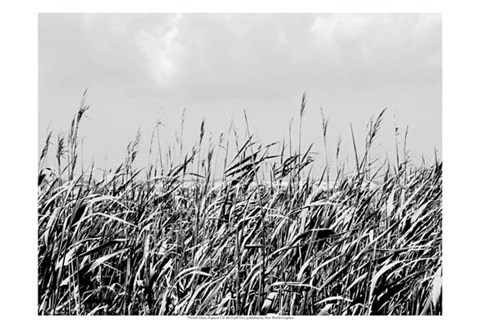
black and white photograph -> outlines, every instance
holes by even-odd
[[[442,143],[442,13],[38,13],[38,140],[37,315],[120,315],[276,317],[320,316],[439,316],[443,314]]]
[[[0,87],[2,91],[0,185],[0,327],[226,327],[232,328],[277,327],[478,327],[478,315],[478,235],[479,139],[478,83],[480,56],[478,8],[467,0],[378,0],[292,1],[282,0],[202,1],[23,0],[2,3],[0,13],[1,36]]]

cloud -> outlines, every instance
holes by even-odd
[[[317,35],[320,40],[332,42],[336,37],[360,37],[366,34],[368,26],[371,22],[371,19],[376,17],[365,14],[324,14],[322,15],[318,15],[315,19],[311,30]]]
[[[178,40],[178,22],[182,19],[182,15],[176,15],[165,23],[157,27],[152,31],[140,30],[136,37],[136,42],[139,48],[144,54],[148,62],[151,73],[153,77],[161,87],[169,84],[168,83],[174,76],[178,68],[176,64],[178,59],[182,54],[182,50]]]
[[[162,93],[184,98],[199,99],[225,97],[245,97],[272,96],[280,94],[295,94],[313,85],[323,86],[347,84],[360,88],[367,84],[375,86],[389,81],[394,84],[410,83],[412,79],[423,79],[426,84],[438,78],[441,62],[441,33],[439,15],[409,14],[302,14],[296,15],[274,14],[267,15],[257,14],[187,14],[182,16],[171,16],[151,19],[149,25],[135,32],[135,42],[145,61],[143,65],[155,81]]]
[[[49,35],[49,40],[40,44],[40,64],[43,73],[58,75],[55,79],[65,85],[75,83],[84,86],[106,85],[123,89],[131,94],[171,97],[188,101],[225,98],[250,99],[264,99],[297,95],[307,89],[319,89],[327,92],[337,88],[373,88],[388,85],[393,87],[414,83],[427,85],[441,80],[441,16],[424,14],[189,14],[182,15],[165,14],[87,14],[83,15],[46,15],[41,26],[41,35]]]
[[[284,16],[278,15],[204,14],[200,15],[190,14],[180,17],[173,17],[161,20],[137,33],[136,44],[146,60],[144,64],[160,88],[162,92],[190,98],[226,97],[236,95],[242,97],[248,96],[257,97],[259,93],[267,94],[278,91],[275,84],[268,82],[273,78],[285,81],[290,73],[286,74],[292,61],[302,61],[301,57],[309,54],[300,45],[305,38],[300,36],[308,27],[303,16],[289,15]],[[304,15],[308,19],[312,19],[313,15]]]
[[[438,76],[441,70],[441,15],[417,14],[337,14],[335,15],[320,15],[316,17],[311,30],[315,37],[317,50],[325,54],[325,60],[331,60],[330,65],[345,73],[345,78],[352,82],[358,81],[356,86],[360,87],[366,83],[384,83],[387,79],[393,85],[400,85],[410,83],[414,78],[419,83],[430,83],[435,80],[439,81]]]

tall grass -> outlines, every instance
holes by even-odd
[[[201,123],[199,140],[191,152],[183,153],[183,117],[179,149],[180,161],[176,163],[164,156],[157,165],[150,162],[145,179],[134,165],[141,133],[129,144],[125,163],[100,179],[94,178],[94,166],[75,176],[78,150],[78,132],[82,116],[88,107],[83,100],[66,137],[58,137],[55,169],[45,167],[45,159],[51,139],[50,133],[40,159],[38,206],[38,314],[211,315],[249,315],[266,314],[289,315],[437,315],[442,313],[442,163],[437,161],[431,166],[414,167],[405,155],[401,162],[398,153],[394,164],[386,162],[374,171],[370,151],[380,126],[384,111],[370,123],[363,155],[358,152],[358,141],[351,131],[356,161],[355,170],[351,175],[339,168],[340,139],[336,144],[336,178],[331,183],[327,157],[324,173],[317,177],[311,175],[311,146],[303,153],[300,132],[297,153],[292,153],[292,145],[282,145],[280,153],[273,152],[274,146],[261,144],[250,134],[246,115],[247,137],[242,141],[235,132],[235,150],[229,140],[230,131],[216,144],[205,139],[205,122]],[[225,154],[221,179],[215,182],[215,167],[222,150]],[[323,118],[322,134],[326,150],[328,120]],[[300,120],[305,109],[305,95],[302,100]],[[152,133],[150,154],[154,137]]]

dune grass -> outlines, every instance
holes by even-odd
[[[88,107],[83,100],[67,135],[57,138],[56,168],[46,168],[45,161],[51,141],[50,134],[40,157],[38,187],[38,313],[42,315],[57,314],[84,315],[265,315],[440,315],[442,310],[442,163],[438,160],[431,166],[415,167],[397,153],[397,163],[386,162],[380,169],[373,169],[370,150],[381,124],[383,112],[370,123],[362,155],[352,131],[352,141],[355,147],[355,171],[347,175],[338,164],[338,140],[336,168],[326,166],[320,177],[311,176],[309,169],[313,160],[308,146],[303,152],[300,134],[297,145],[283,145],[281,153],[274,153],[272,146],[255,142],[249,131],[246,140],[222,141],[222,150],[234,159],[218,159],[219,146],[205,140],[203,121],[197,146],[177,163],[168,162],[166,153],[162,162],[139,170],[134,165],[140,135],[128,147],[125,162],[100,180],[93,177],[93,166],[76,175],[79,124]],[[323,119],[322,126],[326,152],[328,120]],[[222,166],[226,166],[218,180],[215,170]],[[305,109],[304,96],[300,112],[300,123]],[[177,141],[182,148],[181,135]]]

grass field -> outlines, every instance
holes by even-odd
[[[352,133],[355,169],[347,174],[339,165],[326,168],[314,177],[309,169],[313,160],[309,148],[301,149],[301,131],[296,145],[289,141],[274,152],[273,145],[265,145],[255,140],[254,136],[232,142],[226,138],[217,145],[207,142],[202,122],[196,147],[183,155],[181,161],[138,169],[134,166],[139,138],[131,143],[124,163],[99,179],[94,177],[93,165],[78,175],[79,125],[88,106],[83,102],[74,117],[69,132],[54,143],[49,135],[39,161],[38,202],[38,314],[197,315],[442,315],[442,163],[438,159],[431,165],[415,166],[397,151],[396,162],[373,166],[370,150],[381,126],[383,112],[370,122],[366,139],[361,146]],[[225,157],[217,167],[225,167],[221,173],[214,172],[213,161],[221,150]],[[52,168],[44,164],[49,151],[54,153],[56,162]],[[328,121],[324,119],[321,126],[326,145]],[[305,109],[305,96],[299,113],[300,123]]]

